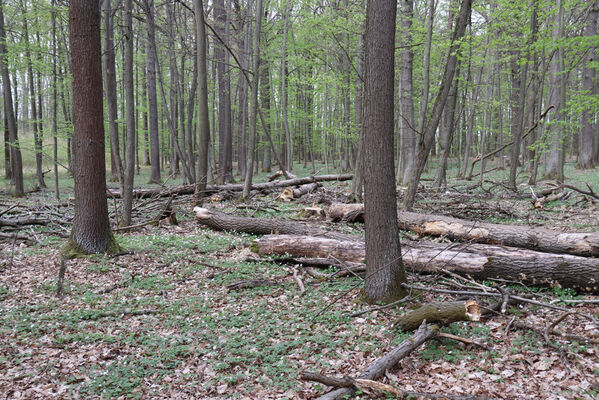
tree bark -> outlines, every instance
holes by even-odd
[[[133,40],[132,17],[132,0],[125,0],[125,4],[124,27],[125,31],[124,40],[125,61],[123,74],[126,108],[126,154],[126,163],[124,176],[123,195],[123,205],[121,226],[130,226],[133,200],[134,173],[135,171],[135,109],[134,98],[133,75]]]
[[[147,89],[148,100],[150,149],[151,168],[150,183],[161,183],[160,153],[160,149],[158,125],[158,111],[156,81],[156,65],[155,36],[154,13],[154,0],[145,0],[146,24],[147,37],[146,48]]]
[[[111,0],[104,0],[103,6],[104,18],[104,52],[103,56],[104,62],[106,99],[108,115],[108,122],[110,135],[111,173],[111,179],[119,182],[122,188],[123,183],[123,167],[120,152],[119,143],[118,120],[117,91],[115,57],[113,34],[113,10],[111,4]]]
[[[253,35],[253,43],[252,48],[253,52],[252,69],[254,73],[251,88],[249,116],[249,138],[245,179],[243,189],[242,196],[243,200],[248,198],[251,190],[256,149],[256,126],[258,103],[258,95],[260,72],[260,41],[262,18],[262,0],[256,0],[256,6],[255,25]]]
[[[451,43],[440,89],[434,104],[430,119],[425,126],[422,136],[418,141],[417,147],[418,153],[416,164],[413,170],[404,200],[404,208],[410,210],[413,206],[420,178],[426,164],[435,136],[441,117],[442,112],[445,106],[457,67],[458,57],[458,50],[460,46],[460,40],[464,35],[467,24],[468,26],[472,2],[471,0],[463,0],[460,9],[455,28],[452,37]]]
[[[241,232],[256,234],[269,234],[274,232],[289,235],[309,235],[337,239],[341,241],[350,241],[354,239],[351,235],[330,231],[304,223],[280,219],[237,217],[232,216],[213,210],[199,207],[195,207],[196,221],[201,224],[205,225],[217,230]],[[362,254],[361,258],[363,258],[363,250],[364,246],[362,244]]]
[[[41,113],[41,109],[39,115],[36,103],[36,92],[34,82],[33,63],[30,46],[28,23],[26,15],[27,14],[27,10],[23,0],[21,0],[21,5],[23,21],[23,30],[25,45],[25,56],[27,63],[28,82],[30,87],[30,98],[33,123],[33,130],[36,166],[36,174],[38,182],[38,186],[41,188],[46,188],[42,165],[42,146]],[[42,90],[41,85],[38,85],[38,91]]]
[[[204,21],[204,8],[202,0],[194,0],[194,4],[196,35],[196,53],[198,68],[198,123],[199,131],[198,152],[195,195],[196,193],[196,200],[204,196],[206,189],[208,174],[209,142],[210,136],[210,130],[208,104],[207,73],[206,48],[206,37]]]
[[[582,126],[580,140],[580,151],[578,163],[578,167],[582,169],[588,169],[594,167],[593,152],[593,135],[594,127],[592,111],[585,107],[582,113]],[[593,65],[595,63],[596,55],[594,49],[590,48],[585,59],[587,63],[583,70],[583,75],[582,90],[585,95],[592,95],[593,88],[595,84],[596,75],[596,71]],[[588,39],[597,35],[597,25],[599,10],[599,1],[595,0],[592,5],[588,17],[585,35]]]
[[[404,40],[401,42],[404,47],[401,52],[401,76],[400,117],[399,115],[401,130],[401,154],[397,175],[397,179],[401,184],[406,184],[410,178],[415,159],[416,139],[414,112],[413,67],[413,59],[411,30],[414,4],[412,0],[401,0],[401,10],[400,17]]]
[[[100,41],[100,15],[99,2],[92,0],[71,0],[69,10],[70,36],[73,76],[74,148],[75,152],[74,163],[74,190],[75,196],[73,225],[70,240],[63,252],[70,257],[88,253],[118,252],[119,248],[112,235],[109,222],[106,195],[104,130],[103,121],[102,70]]]
[[[293,166],[293,159],[291,137],[288,120],[287,105],[288,100],[287,91],[287,62],[286,51],[290,4],[291,0],[286,0],[285,5],[284,24],[283,31],[281,75],[281,105],[283,122],[283,126],[285,134],[285,153],[284,157],[286,161],[284,169],[291,171]]]
[[[16,197],[21,197],[25,195],[24,189],[22,157],[18,140],[17,126],[15,116],[13,103],[12,90],[7,62],[6,35],[4,24],[4,6],[3,1],[0,1],[0,66],[2,78],[4,102],[4,109],[9,138],[11,169],[11,184],[13,187],[13,195]]]
[[[438,323],[443,325],[447,325],[453,322],[462,321],[480,321],[481,311],[479,305],[473,300],[466,301],[444,302],[433,302],[425,304],[420,307],[405,314],[393,325],[400,328],[403,332],[412,331],[418,328],[425,319],[427,323],[433,324]]]
[[[406,279],[401,257],[401,251],[396,221],[397,217],[397,203],[394,170],[394,66],[395,28],[397,5],[396,0],[374,0],[367,3],[365,47],[365,102],[364,137],[364,191],[366,222],[365,227],[366,237],[366,265],[367,271],[364,288],[364,296],[367,302],[390,302],[405,296],[405,290],[401,285]]]
[[[431,242],[408,242],[404,240],[402,248],[402,258],[406,269],[415,272],[431,273],[443,269],[480,280],[499,278],[520,281],[525,284],[571,288],[582,292],[599,293],[599,259],[575,256],[546,253],[523,249],[489,245],[471,244],[452,245],[450,250],[446,244]],[[293,257],[326,258],[333,257],[343,261],[364,262],[365,252],[364,242],[355,240],[342,240],[331,238],[330,232],[325,235],[300,236],[296,234],[284,235],[265,235],[256,242],[258,253],[262,255],[289,255]],[[230,226],[221,225],[220,229],[227,230]]]
[[[422,214],[411,212],[398,212],[398,225],[400,229],[413,231],[421,235],[444,236],[454,240],[493,244],[530,249],[543,252],[593,257],[599,257],[599,232],[560,232],[538,227],[496,224],[471,221],[439,215]],[[334,221],[341,220],[359,222],[364,220],[364,207],[360,204],[333,204],[326,209],[326,215]]]
[[[551,121],[550,128],[551,145],[549,156],[547,178],[551,179],[555,179],[560,182],[564,181],[564,151],[565,128],[562,123],[566,120],[565,99],[564,49],[563,44],[559,44],[557,50],[554,52],[551,64],[551,70],[549,90],[549,104],[556,104],[556,110],[555,119]],[[554,43],[558,43],[564,36],[564,27],[563,16],[564,12],[562,0],[556,0],[557,11],[555,14],[555,22],[553,32],[553,39]]]

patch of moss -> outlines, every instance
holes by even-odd
[[[71,234],[67,243],[63,249],[61,253],[68,259],[79,258],[87,256],[93,254],[86,250],[80,245],[74,241]],[[117,254],[122,251],[120,246],[114,237],[112,231],[110,231],[109,238],[106,248],[105,253],[108,254]]]

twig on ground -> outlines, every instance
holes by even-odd
[[[297,284],[299,288],[301,293],[304,293],[305,291],[305,287],[300,277],[299,278],[297,268],[293,268],[293,277]]]
[[[465,338],[451,334],[442,332],[438,332],[438,337],[441,337],[458,341],[463,343],[468,344],[474,345],[482,348],[488,351],[489,351],[493,350],[487,345],[471,339]]]
[[[349,313],[349,317],[354,318],[352,317],[357,317],[364,314],[389,308],[390,308],[408,301],[412,299],[412,297],[410,296],[405,296],[405,297],[401,299],[385,305],[374,307],[361,311],[350,314]]]

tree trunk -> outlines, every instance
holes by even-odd
[[[363,201],[363,191],[364,177],[363,164],[364,142],[363,119],[363,79],[364,59],[363,36],[361,33],[358,37],[358,43],[356,67],[357,76],[355,84],[356,88],[355,115],[357,130],[359,133],[358,146],[355,166],[354,171],[354,178],[352,181],[352,196],[357,201]],[[323,143],[323,147],[325,147],[327,143]],[[326,155],[326,149],[322,152]]]
[[[560,182],[564,182],[564,150],[565,146],[564,141],[565,137],[564,135],[565,127],[561,124],[566,120],[565,99],[565,93],[564,54],[563,44],[559,44],[558,49],[554,52],[551,64],[551,70],[549,90],[549,104],[556,104],[556,118],[551,122],[550,127],[551,147],[549,155],[547,178],[556,180]],[[555,25],[553,31],[553,39],[554,43],[558,43],[564,36],[564,29],[563,16],[564,12],[562,0],[556,0],[557,13],[555,15]]]
[[[455,245],[449,250],[447,244],[431,242],[404,242],[402,249],[402,258],[406,268],[412,272],[431,273],[444,269],[479,280],[496,278],[520,281],[526,284],[555,286],[575,289],[582,292],[599,293],[599,259],[567,255],[560,255],[529,250],[488,245],[469,244]],[[354,240],[349,241],[320,236],[266,235],[257,240],[258,253],[262,255],[289,255],[293,257],[330,258],[353,262],[364,262],[365,247],[363,242]]]
[[[458,57],[458,50],[460,46],[460,40],[464,35],[466,26],[468,25],[470,15],[472,0],[463,0],[461,6],[455,28],[453,34],[441,85],[440,89],[434,104],[430,119],[426,125],[421,138],[419,138],[417,146],[418,150],[418,157],[409,182],[407,191],[404,200],[404,208],[410,210],[413,206],[417,190],[421,175],[424,170],[435,136],[440,120],[442,112],[445,106],[457,67]]]
[[[586,169],[594,167],[593,156],[593,133],[595,125],[593,122],[593,112],[586,107],[582,113],[582,124],[580,140],[580,151],[578,163],[579,168]],[[591,96],[596,77],[596,71],[593,65],[595,62],[596,54],[593,48],[589,48],[586,58],[586,64],[583,70],[583,77],[582,88],[583,94]],[[599,1],[595,0],[592,5],[588,17],[585,35],[588,39],[597,35],[597,25],[599,10]]]
[[[30,98],[33,123],[33,130],[36,166],[36,174],[38,182],[38,185],[41,189],[46,187],[44,180],[42,162],[42,130],[40,129],[41,125],[41,109],[39,115],[36,103],[36,92],[34,83],[33,68],[33,62],[31,53],[27,17],[26,18],[27,11],[23,0],[21,0],[21,4],[23,24],[23,32],[25,44],[25,56],[27,63],[27,67],[28,81],[30,89]],[[42,90],[41,85],[38,85],[38,91]]]
[[[424,132],[428,103],[430,84],[430,57],[432,40],[434,17],[436,6],[436,0],[429,0],[426,20],[427,34],[424,52],[423,71],[423,94],[421,99],[419,121],[419,127],[418,131],[420,135]]]
[[[132,0],[125,0],[124,31],[125,29],[124,42],[125,61],[124,68],[124,82],[126,109],[126,139],[127,147],[123,191],[123,205],[121,226],[131,226],[131,215],[133,200],[133,192],[135,165],[135,109],[134,98],[133,75],[133,40],[132,17]]]
[[[196,181],[195,194],[196,192],[196,199],[200,199],[204,196],[206,189],[208,174],[209,145],[210,131],[208,104],[207,73],[206,48],[206,37],[204,21],[204,8],[202,0],[194,0],[195,21],[196,35],[196,53],[198,68],[198,124],[199,130],[198,153]]]
[[[2,78],[4,102],[4,110],[6,118],[6,125],[8,128],[9,138],[11,169],[11,184],[13,188],[13,195],[16,197],[21,197],[25,195],[24,189],[23,172],[23,166],[21,153],[18,140],[17,126],[14,112],[12,90],[7,62],[6,35],[4,25],[4,2],[0,0],[0,67]]]
[[[459,81],[456,77],[459,77],[459,61],[455,77],[452,83],[452,89],[449,95],[439,135],[439,140],[440,154],[436,174],[432,186],[440,191],[444,191],[447,185],[446,173],[447,173],[448,160],[451,149],[454,134],[455,120],[455,114],[457,102]]]
[[[104,60],[105,82],[106,99],[108,115],[108,122],[110,134],[111,172],[111,180],[118,181],[122,187],[124,183],[123,180],[123,167],[120,154],[118,124],[117,90],[114,43],[113,38],[113,10],[111,6],[111,0],[104,0],[103,6],[104,18],[104,52],[103,56]]]
[[[406,184],[409,180],[414,163],[416,144],[416,138],[414,112],[413,67],[413,59],[411,31],[414,4],[412,0],[401,0],[401,12],[400,16],[404,40],[402,42],[403,48],[401,52],[401,76],[400,117],[399,115],[401,130],[401,154],[399,166],[397,173],[397,179],[401,184]]]
[[[156,65],[155,36],[154,13],[154,0],[145,0],[146,21],[147,39],[146,56],[148,104],[149,120],[151,163],[150,183],[161,183],[160,153],[160,149],[158,119],[158,111],[156,81]]]
[[[364,192],[366,220],[365,228],[366,236],[366,261],[367,275],[365,280],[364,295],[367,302],[389,302],[405,296],[405,290],[401,285],[406,279],[401,258],[401,251],[396,221],[397,215],[397,201],[395,188],[394,163],[394,47],[397,4],[395,0],[368,1],[367,8],[365,45],[365,105],[364,134]]]
[[[287,106],[288,99],[287,92],[287,63],[286,58],[287,37],[289,20],[290,0],[285,0],[285,7],[282,48],[281,81],[281,105],[283,121],[283,125],[285,134],[285,161],[286,159],[285,169],[291,171],[293,165],[291,135],[289,128]]]
[[[58,140],[57,117],[57,90],[58,92],[57,83],[57,73],[58,55],[56,29],[56,17],[55,0],[52,0],[51,5],[52,43],[52,88],[52,126],[53,148],[54,176],[55,196],[57,200],[60,200],[59,180],[58,173]]]
[[[97,1],[83,0],[71,0],[69,9],[70,35],[70,45],[72,57],[73,79],[74,131],[74,190],[75,196],[73,225],[70,240],[63,252],[70,257],[88,253],[118,252],[119,248],[112,235],[109,222],[106,196],[104,127],[103,120],[102,69],[100,42],[100,9]]]
[[[255,25],[253,35],[253,43],[252,47],[253,53],[252,61],[253,79],[251,86],[249,117],[249,139],[245,179],[243,189],[242,198],[247,199],[250,193],[252,182],[256,145],[256,125],[258,102],[258,95],[260,72],[260,41],[262,17],[263,10],[262,7],[262,0],[257,0],[256,4]]]

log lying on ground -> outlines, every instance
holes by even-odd
[[[466,301],[446,302],[433,302],[425,304],[420,307],[405,314],[395,323],[395,327],[399,328],[403,331],[411,331],[419,327],[425,319],[429,323],[439,323],[446,325],[458,321],[480,321],[481,310],[478,304],[473,300]]]
[[[359,379],[375,380],[381,378],[387,370],[391,368],[417,348],[428,340],[433,338],[437,335],[438,331],[436,327],[423,324],[413,336],[405,340],[382,357],[373,362],[367,369],[358,376]],[[352,396],[355,392],[355,386],[349,387],[342,387],[326,394],[318,399],[323,400],[332,400],[346,398],[346,396]],[[315,374],[303,374],[303,379],[309,380]],[[345,383],[339,379],[340,385]]]
[[[268,234],[273,233],[293,235],[305,235],[330,238],[346,241],[350,241],[355,240],[353,236],[346,234],[330,231],[304,223],[279,219],[239,217],[231,216],[215,210],[199,207],[195,207],[196,221],[217,230],[241,232],[255,234]]]
[[[322,175],[298,178],[253,184],[251,189],[266,192],[279,188],[291,186],[298,186],[316,182],[337,181],[347,181],[353,178],[353,174],[341,174],[337,175]],[[134,190],[134,197],[139,198],[162,197],[167,197],[175,195],[186,195],[193,194],[195,190],[195,185],[186,185],[178,187],[161,188],[153,189],[138,189]],[[222,191],[239,192],[243,191],[243,184],[226,184],[224,185],[208,185],[205,192],[209,194]],[[106,194],[110,197],[121,198],[121,194],[120,190],[112,189],[108,189]]]
[[[298,187],[292,187],[284,188],[280,196],[283,199],[289,201],[295,198],[299,198],[305,195],[313,192],[317,190],[322,185],[318,182],[313,182],[313,183],[302,185]]]
[[[506,246],[525,248],[545,252],[586,256],[599,256],[599,232],[582,233],[578,232],[560,233],[545,228],[475,222],[450,217],[409,212],[398,212],[398,224],[400,229],[409,230],[425,235],[438,236],[444,236],[461,241],[471,241],[480,243],[499,244]],[[364,215],[362,204],[333,204],[326,209],[327,215],[334,220],[363,221]]]
[[[482,280],[492,278],[500,278],[521,281],[525,284],[559,286],[586,292],[599,293],[599,259],[538,252],[530,250],[489,245],[464,244],[453,245],[450,250],[446,244],[422,241],[418,242],[402,241],[403,262],[407,269],[416,272],[434,272],[441,268]],[[270,254],[277,255],[289,254],[293,257],[325,258],[334,257],[340,260],[354,262],[364,262],[365,248],[363,240],[340,240],[324,237],[289,235],[265,235],[256,242],[259,254],[264,255]]]

